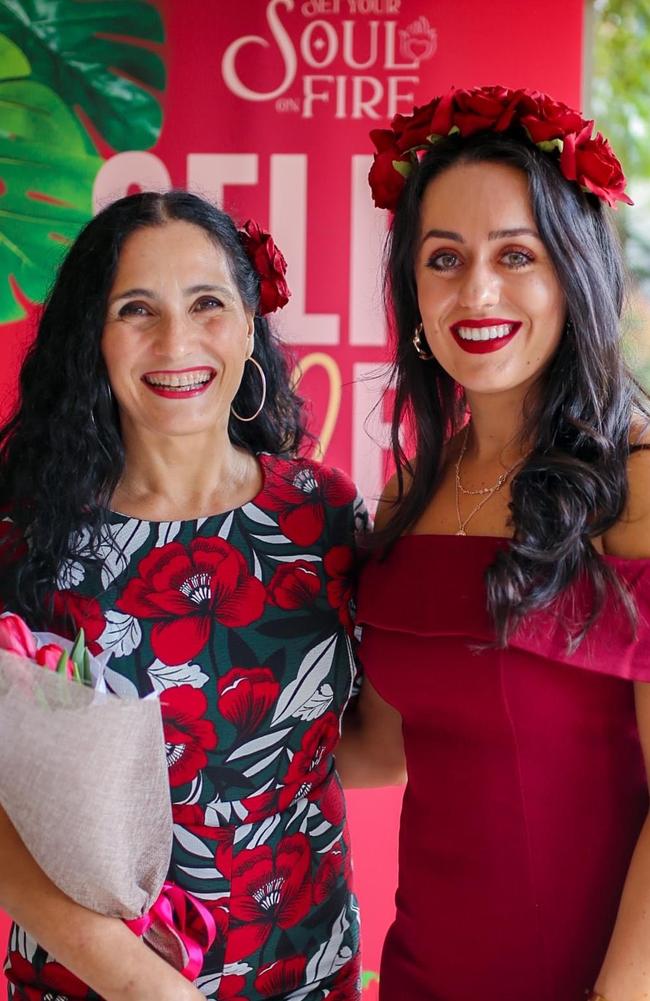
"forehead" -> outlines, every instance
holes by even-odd
[[[201,271],[224,280],[233,281],[227,252],[202,228],[186,221],[172,220],[158,225],[147,226],[136,230],[128,236],[121,247],[116,270],[116,280],[128,272],[173,272],[180,276]]]
[[[534,224],[526,173],[516,168],[501,163],[480,162],[476,163],[458,163],[448,168],[430,182],[425,190],[421,205],[421,225],[462,232],[469,226],[479,226],[491,230],[514,228]]]

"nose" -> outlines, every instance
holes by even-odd
[[[499,278],[489,263],[478,260],[466,266],[458,293],[459,305],[468,309],[476,308],[483,309],[494,306],[499,302],[500,294],[500,285]]]
[[[160,316],[156,325],[155,335],[152,346],[154,354],[161,359],[170,360],[182,358],[192,349],[192,326],[184,311],[168,311]]]

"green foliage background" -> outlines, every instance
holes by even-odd
[[[164,40],[163,22],[156,8],[143,0],[0,0],[0,324],[20,320],[25,313],[10,278],[29,300],[42,301],[62,253],[91,214],[93,182],[102,163],[93,134],[113,149],[148,149],[157,141],[162,125],[160,94],[165,88],[165,67],[158,48]]]
[[[650,387],[650,0],[595,0],[593,12],[593,45],[590,95],[592,112],[598,128],[607,136],[622,163],[629,182],[629,190],[636,203],[633,207],[622,206],[616,214],[616,221],[633,281],[626,319],[626,331],[631,363],[642,382]]]
[[[592,107],[598,126],[607,136],[630,177],[650,177],[650,0],[595,0],[593,29],[593,73],[591,93]]]

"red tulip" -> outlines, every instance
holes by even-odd
[[[7,614],[0,617],[0,649],[25,657],[33,659],[36,653],[36,645],[33,635],[24,622],[19,616],[12,614]]]
[[[57,671],[64,674],[68,677],[73,678],[75,673],[74,668],[74,663],[69,657],[66,651],[59,646],[51,643],[43,646],[36,651],[35,659],[37,664],[46,668],[52,671]],[[60,658],[64,657],[63,666]]]

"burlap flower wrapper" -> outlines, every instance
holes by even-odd
[[[172,819],[161,712],[158,699],[120,698],[106,691],[77,684],[22,657],[0,650],[0,802],[30,853],[41,868],[66,895],[92,911],[127,920],[143,916],[158,898],[167,873],[172,847]],[[176,967],[183,965],[183,948],[173,935],[154,927],[144,937]]]

